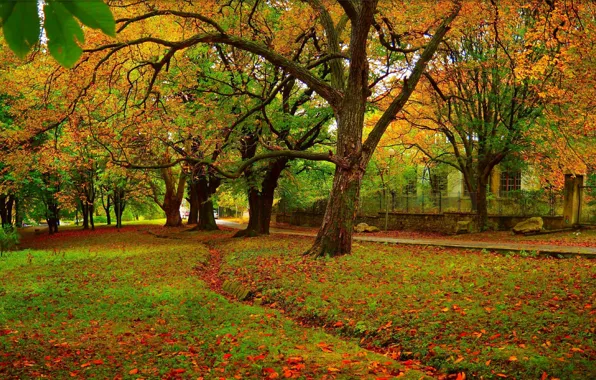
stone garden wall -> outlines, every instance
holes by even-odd
[[[468,213],[417,214],[413,213],[389,213],[388,222],[388,230],[400,230],[433,232],[450,234],[455,233],[457,222],[462,221],[475,221],[477,215]],[[277,223],[287,223],[291,225],[310,227],[320,227],[322,220],[323,214],[304,212],[294,212],[291,214],[277,214]],[[489,216],[489,223],[499,230],[509,230],[518,223],[528,218],[526,217],[502,216]],[[381,214],[374,216],[357,216],[356,223],[363,222],[377,227],[383,230],[385,227],[385,214]],[[543,217],[544,223],[544,229],[549,230],[563,228],[563,216],[555,216],[553,217]]]

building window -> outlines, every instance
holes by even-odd
[[[507,196],[510,192],[515,191],[521,190],[521,171],[505,171],[501,173],[500,184],[500,196]]]

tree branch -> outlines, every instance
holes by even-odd
[[[461,2],[458,1],[451,12],[441,24],[417,61],[411,75],[404,81],[404,85],[399,95],[393,101],[378,121],[366,140],[363,146],[363,159],[368,160],[371,156],[388,126],[394,119],[397,114],[405,105],[412,93],[426,68],[428,63],[432,58],[440,43],[448,31],[451,23],[457,16],[462,6]]]

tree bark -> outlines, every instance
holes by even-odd
[[[249,211],[249,221],[246,229],[236,233],[233,237],[252,237],[260,235],[268,235],[270,232],[270,226],[275,190],[277,187],[279,179],[289,160],[289,158],[284,157],[271,162],[270,163],[264,178],[261,183],[261,191],[255,187],[250,187],[248,191]]]
[[[1,223],[2,227],[12,227],[12,213],[14,198],[12,195],[0,195],[0,215]]]
[[[20,197],[15,197],[15,226],[20,229],[23,225],[23,217],[21,199]]]
[[[190,207],[187,224],[192,225],[190,224],[195,224],[195,225],[199,223],[199,209],[200,205],[199,194],[199,185],[198,181],[193,177],[189,182],[189,188],[188,186],[189,196],[188,201]]]
[[[313,245],[305,254],[315,257],[332,256],[338,256],[351,253],[351,247],[354,221],[358,208],[359,195],[363,172],[360,168],[354,168],[346,169],[338,167],[335,174],[333,185],[320,230]]]
[[[476,208],[478,219],[478,227],[479,231],[483,231],[487,230],[488,226],[488,213],[487,190],[487,186],[488,178],[479,177],[478,181],[476,194]]]
[[[95,229],[94,222],[94,211],[95,211],[93,203],[88,206],[89,218],[89,220],[92,231],[93,230]]]
[[[249,210],[249,220],[247,228],[243,230],[237,232],[233,237],[255,237],[261,234],[262,228],[261,222],[262,222],[261,216],[262,206],[262,199],[261,195],[256,187],[250,186],[247,193],[248,198]]]
[[[83,219],[83,230],[88,230],[89,228],[89,219],[88,206],[84,200],[81,200],[81,207]]]
[[[57,203],[54,201],[52,201],[47,204],[47,210],[46,219],[48,226],[49,234],[53,234],[58,232],[59,216],[59,209]]]
[[[108,195],[106,198],[107,198],[104,203],[103,191],[102,194],[101,198],[102,202],[102,205],[104,209],[106,216],[106,223],[107,225],[111,225],[111,217],[110,212],[112,207],[111,200],[111,196]]]
[[[125,207],[126,203],[125,196],[125,191],[121,189],[117,188],[114,191],[114,211],[116,219],[116,226],[118,229],[122,227],[122,217]]]
[[[182,219],[180,215],[180,203],[176,204],[177,203],[174,199],[169,202],[164,203],[163,209],[166,215],[166,220],[165,227],[177,227],[182,225]]]
[[[178,180],[175,179],[171,168],[161,168],[160,172],[165,184],[165,192],[162,203],[159,205],[166,215],[166,222],[164,226],[169,227],[177,227],[182,225],[182,219],[180,213],[180,208],[184,195],[187,175],[182,170],[178,175]],[[153,195],[156,202],[157,202],[157,195]]]
[[[198,223],[192,230],[204,230],[206,231],[219,230],[214,217],[214,209],[212,199],[212,197],[215,193],[221,182],[220,180],[210,173],[207,173],[200,171],[196,179],[197,187],[198,209]]]

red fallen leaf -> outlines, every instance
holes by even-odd
[[[316,345],[322,350],[322,351],[330,353],[330,352],[334,352],[333,351],[330,346],[327,343],[321,342]]]
[[[495,375],[502,378],[506,378],[509,377],[505,374],[499,373]]]
[[[12,330],[6,329],[2,329],[4,330],[0,330],[0,336],[8,335],[12,333]]]
[[[279,377],[279,374],[272,368],[263,368],[263,372],[267,374],[267,378],[271,379],[275,379]]]
[[[340,321],[339,321],[335,323],[334,323],[333,327],[343,327],[344,323]]]
[[[543,372],[541,378],[541,380],[547,380],[548,378],[548,374],[545,372]]]
[[[265,359],[266,355],[267,354],[262,354],[255,356],[251,356],[249,355],[247,356],[248,360],[253,361],[257,361]]]
[[[96,365],[100,365],[104,364],[104,361],[101,359],[97,359],[99,360],[93,360],[92,363]]]
[[[458,373],[456,379],[457,380],[465,380],[466,378],[466,377],[465,373],[461,372],[462,373]]]
[[[500,333],[496,333],[498,334],[495,334],[488,339],[493,340],[498,338],[502,335]]]
[[[401,363],[406,366],[411,366],[415,364],[413,360],[407,360]]]
[[[71,377],[75,377],[79,374],[75,371],[71,372],[69,374]]]
[[[186,371],[186,369],[172,369],[170,372],[173,374],[178,374],[185,373]]]
[[[228,359],[233,355],[228,353],[223,355],[223,359],[226,360]]]
[[[83,364],[82,363],[81,368],[85,368],[90,366],[91,364],[92,363],[88,362]]]
[[[303,358],[301,357],[296,356],[294,357],[290,357],[287,359],[287,363],[290,364],[295,364],[303,362]]]
[[[137,374],[140,371],[136,368],[133,369],[128,372],[131,375]]]

